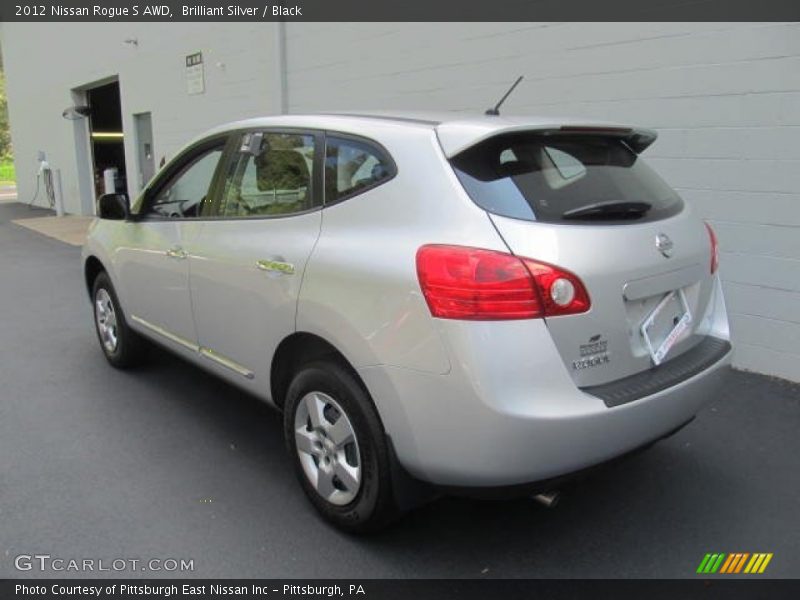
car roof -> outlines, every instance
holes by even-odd
[[[414,127],[434,130],[447,157],[451,157],[481,141],[499,134],[524,131],[559,130],[582,131],[596,134],[615,135],[624,139],[639,153],[656,140],[657,133],[653,130],[610,122],[570,117],[519,115],[491,115],[451,111],[342,111],[260,117],[225,124],[211,130],[200,137],[205,137],[233,130],[266,127],[308,128],[341,130],[346,132],[370,134],[371,130],[380,129],[385,131],[387,127]]]

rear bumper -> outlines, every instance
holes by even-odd
[[[580,388],[585,392],[602,399],[608,407],[619,406],[666,390],[704,371],[718,362],[731,352],[731,344],[726,340],[707,335],[703,340],[683,354],[665,363],[657,369],[650,370],[607,384]]]
[[[581,479],[588,475],[624,461],[647,450],[660,441],[674,435],[694,421],[694,416],[692,418],[670,431],[633,449],[614,457],[581,469],[550,478],[518,484],[486,487],[464,486],[442,486],[428,487],[439,494],[487,500],[493,500],[512,499],[531,496],[542,493],[551,492]]]
[[[552,479],[602,463],[659,439],[689,421],[716,394],[731,357],[730,345],[714,362],[672,386],[616,406],[607,406],[603,399],[576,388],[562,362],[545,359],[557,355],[548,334],[541,322],[532,321],[510,325],[508,333],[514,340],[526,339],[529,348],[514,347],[512,353],[502,341],[497,322],[490,331],[495,343],[487,344],[488,328],[477,323],[447,334],[473,338],[460,340],[458,348],[473,348],[473,355],[457,357],[449,374],[436,375],[380,365],[359,370],[373,396],[395,448],[398,461],[412,476],[438,486],[463,488],[511,486]],[[520,352],[531,358],[532,365],[519,360]],[[520,337],[521,327],[529,329]]]

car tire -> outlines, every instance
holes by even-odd
[[[144,352],[144,340],[133,330],[128,325],[109,276],[106,272],[100,272],[95,279],[92,288],[92,302],[95,327],[100,345],[106,358],[111,365],[117,368],[126,368],[139,364]]]
[[[311,502],[325,519],[342,530],[353,533],[373,532],[385,526],[398,515],[392,498],[390,460],[386,436],[375,407],[367,392],[350,370],[334,362],[316,362],[302,367],[295,375],[288,389],[284,409],[284,430],[287,448],[300,483]]]

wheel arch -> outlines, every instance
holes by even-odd
[[[422,480],[411,475],[398,455],[394,439],[387,427],[378,403],[370,392],[364,380],[350,361],[331,343],[319,335],[304,331],[298,331],[283,339],[273,356],[270,384],[273,403],[283,411],[285,396],[291,381],[292,373],[305,364],[320,360],[332,360],[351,374],[358,385],[362,387],[377,416],[379,426],[386,440],[390,470],[391,487],[394,504],[403,511],[422,505],[437,495],[436,490]],[[407,421],[404,427],[408,427]]]
[[[89,255],[84,262],[84,275],[87,292],[91,298],[93,285],[97,276],[102,272],[108,272],[102,262],[95,255]]]
[[[285,398],[292,376],[302,365],[319,360],[332,360],[349,371],[363,389],[369,393],[367,387],[350,361],[331,343],[318,335],[303,331],[299,331],[291,334],[282,340],[278,346],[273,356],[270,372],[270,391],[273,402],[278,408],[283,408]]]

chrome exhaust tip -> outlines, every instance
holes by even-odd
[[[551,508],[555,507],[558,503],[560,498],[560,492],[556,491],[549,491],[538,494],[532,496],[531,498],[535,501],[547,508]]]

